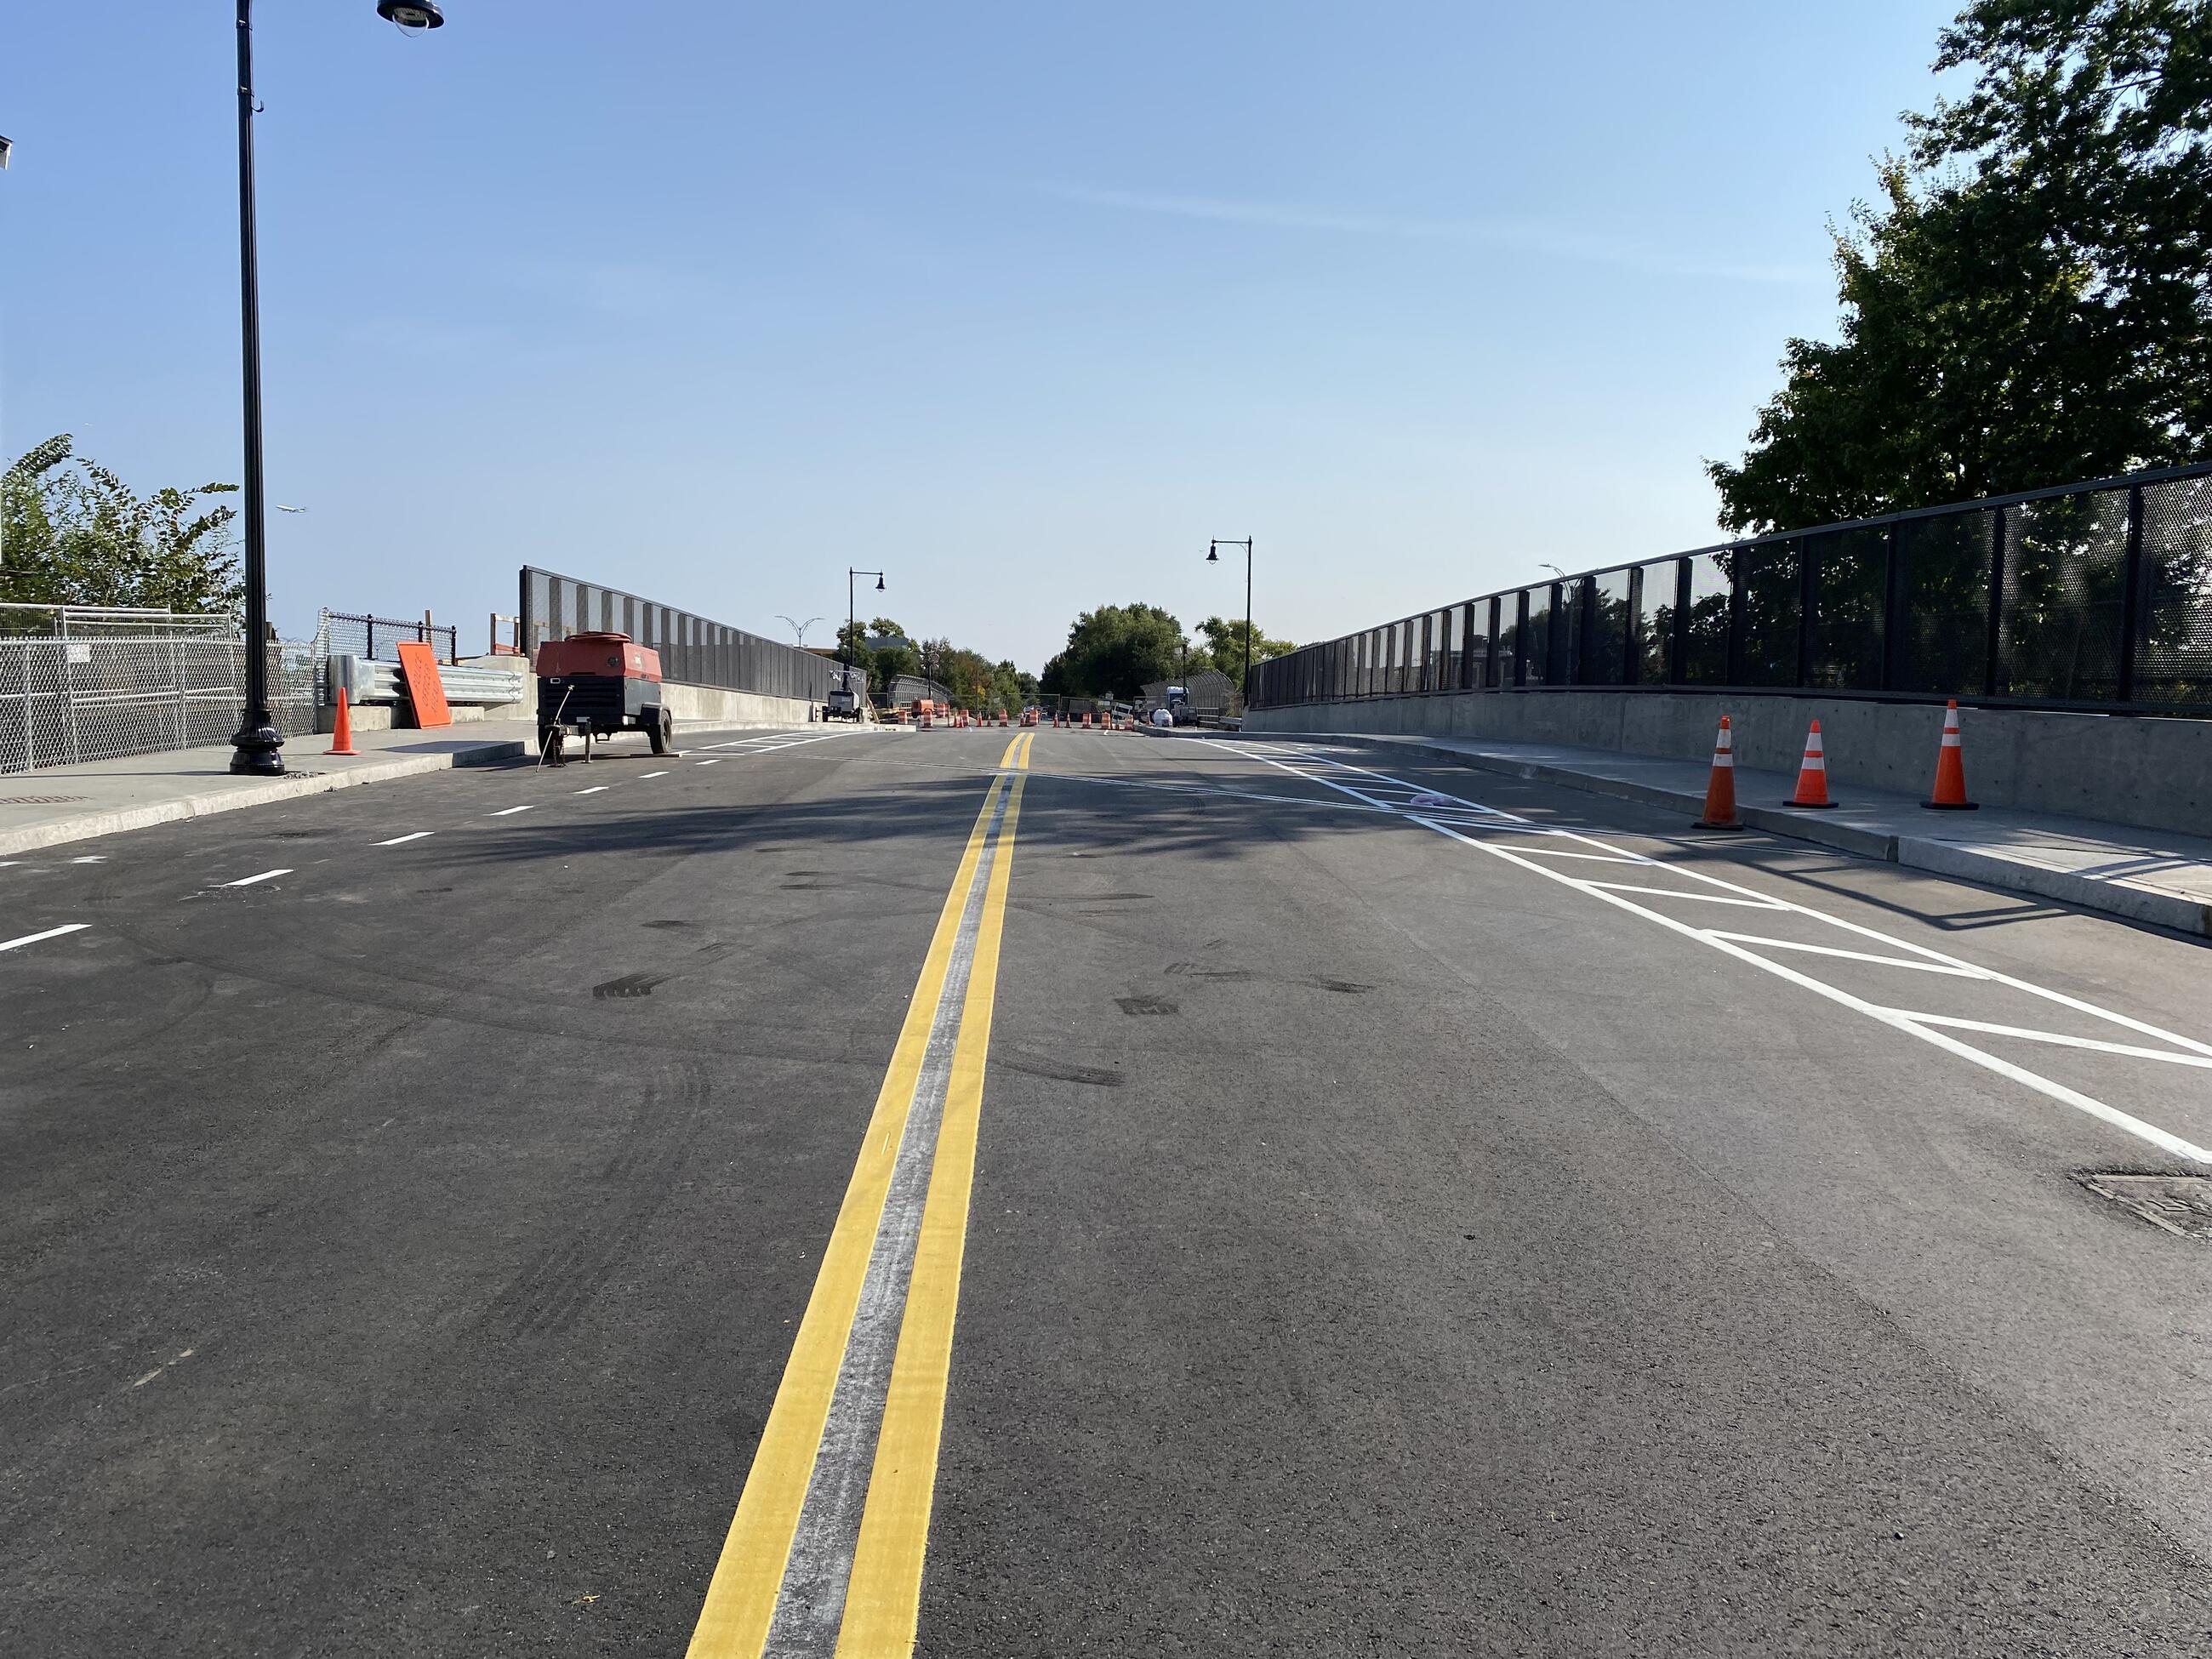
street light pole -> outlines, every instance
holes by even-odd
[[[806,630],[823,618],[817,616],[802,623],[787,615],[777,613],[779,618],[794,628],[799,648],[804,649],[804,636]]]
[[[275,775],[283,772],[281,736],[275,729],[270,707],[268,675],[265,530],[252,118],[255,112],[252,67],[252,0],[239,0],[236,7],[244,471],[243,499],[245,553],[245,703],[229,767],[231,773]]]
[[[237,0],[236,21],[246,661],[244,706],[228,769],[234,774],[282,775],[282,738],[274,726],[269,696],[266,550],[254,155],[252,123],[256,112],[252,61],[252,0]],[[428,0],[376,0],[379,14],[409,32],[441,26],[441,8]]]
[[[876,592],[885,592],[884,573],[881,571],[865,571],[848,568],[848,623],[844,643],[847,674],[846,687],[849,690],[849,671],[854,665],[852,637],[856,627],[854,580],[858,574],[875,574],[878,578]]]
[[[1240,693],[1248,708],[1249,704],[1252,659],[1252,569],[1253,540],[1249,538],[1240,540],[1231,538],[1215,538],[1210,542],[1207,562],[1218,562],[1218,548],[1222,545],[1243,545],[1247,554],[1245,629],[1242,684]]]

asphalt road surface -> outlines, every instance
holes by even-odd
[[[1711,836],[1665,813],[1457,769],[1296,743],[1071,732],[863,732],[690,735],[683,757],[452,773],[68,846],[0,866],[0,1655],[2202,1655],[2212,1652],[2212,1243],[2154,1224],[2082,1178],[2212,1170],[2212,954],[2181,939],[1765,836]]]

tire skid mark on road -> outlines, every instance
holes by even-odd
[[[2189,1065],[2212,1059],[2212,1044],[1835,915],[1693,869],[1672,865],[1583,833],[1537,824],[1512,813],[1333,758],[1303,745],[1221,743],[1220,749],[1391,811],[1415,823],[1677,933],[2039,1093],[2191,1163],[2212,1166],[2212,1151],[2112,1105],[1949,1035],[1951,1028]],[[1915,1012],[1875,1002],[1760,953],[1765,948],[1844,957],[1879,964],[1881,957],[1700,927],[1627,896],[1631,891],[1661,899],[1708,900],[1713,893],[1672,888],[1635,888],[1578,877],[1542,861],[1543,848],[1490,839],[1493,830],[1559,839],[1735,896],[1738,901],[1839,929],[1916,959],[1899,966],[1927,966],[2027,994],[2171,1045],[2177,1054],[2087,1040],[2026,1026],[2002,1026]]]
[[[763,1659],[763,1656],[902,1655],[911,1650],[937,1458],[1012,853],[1031,735],[1012,738],[979,812],[944,906],[850,1182],[688,1651],[690,1659]]]

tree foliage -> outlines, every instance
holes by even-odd
[[[1883,163],[1878,204],[1858,205],[1834,242],[1842,321],[1837,343],[1791,339],[1784,350],[1784,386],[1760,412],[1741,464],[1708,463],[1730,530],[1763,532],[2212,455],[2212,0],[1976,0],[1940,38],[1937,69],[1972,69],[1972,92],[1909,119],[1910,155]]]
[[[1194,652],[1192,666],[1212,666],[1230,676],[1232,681],[1241,683],[1245,661],[1244,650],[1246,625],[1243,618],[1226,620],[1214,615],[1199,623],[1199,631],[1206,639],[1206,661],[1200,665]],[[1297,648],[1291,641],[1269,638],[1255,625],[1250,659],[1254,667],[1272,658],[1283,655]]]
[[[189,489],[167,486],[141,497],[109,469],[75,455],[72,437],[61,434],[25,452],[0,471],[0,598],[11,602],[161,608],[187,614],[238,614],[243,596],[231,534],[234,509],[208,499],[233,491],[235,485],[211,483]]]
[[[1066,647],[1048,662],[1040,683],[1044,692],[1066,696],[1136,698],[1146,683],[1174,678],[1181,671],[1187,647],[1182,624],[1170,611],[1140,602],[1125,606],[1106,605],[1080,614],[1069,630]]]

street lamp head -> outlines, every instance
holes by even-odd
[[[878,582],[876,586],[876,592],[886,592],[884,579],[879,574]]]
[[[1218,562],[1218,545],[1210,544],[1207,556],[1207,562]]]
[[[408,32],[420,32],[441,27],[444,21],[440,9],[434,0],[377,0],[377,10],[380,15]]]

